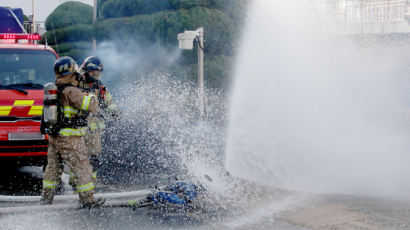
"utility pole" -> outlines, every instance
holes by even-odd
[[[37,32],[36,30],[37,28],[36,29],[35,16],[35,0],[32,0],[32,11],[33,9],[32,16],[32,30],[31,34],[33,34]]]
[[[193,42],[196,38],[198,49],[198,93],[199,109],[200,117],[201,119],[205,117],[205,104],[204,81],[204,29],[205,28],[201,27],[194,31],[186,31],[183,33],[178,34],[179,48],[186,50],[193,50]]]
[[[205,28],[201,27],[197,30],[199,35],[198,38],[198,89],[199,107],[200,117],[204,119],[205,113],[205,103],[204,82],[204,29]]]
[[[93,15],[93,24],[95,24],[97,17],[97,0],[94,0]],[[94,36],[93,39],[93,50],[96,51],[96,40]]]

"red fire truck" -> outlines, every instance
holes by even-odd
[[[46,45],[36,44],[40,37],[38,34],[16,33],[0,33],[0,164],[13,167],[20,165],[44,165],[46,161],[48,137],[40,133],[40,127],[43,104],[43,85],[48,82],[54,82],[53,62],[57,59],[57,55],[52,48]]]

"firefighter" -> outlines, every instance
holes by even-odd
[[[43,178],[43,189],[42,193],[41,204],[51,204],[63,170],[63,164],[67,165],[69,169],[73,172],[75,176],[74,180],[77,185],[77,189],[81,203],[84,208],[89,208],[101,206],[104,203],[104,199],[96,200],[93,195],[94,191],[94,185],[92,177],[92,169],[88,159],[83,135],[87,132],[87,123],[86,119],[89,113],[95,113],[98,108],[98,99],[93,95],[85,95],[78,87],[78,69],[77,65],[73,59],[69,57],[61,57],[54,62],[54,69],[56,76],[56,84],[58,93],[57,100],[58,107],[57,114],[58,117],[56,125],[53,130],[48,132],[49,136],[48,163]]]
[[[93,169],[93,177],[95,184],[97,181],[97,171],[99,164],[99,155],[102,151],[102,146],[101,137],[102,133],[105,128],[104,117],[108,115],[116,120],[121,116],[117,106],[113,102],[111,94],[108,91],[106,86],[100,80],[103,70],[103,63],[97,56],[89,56],[84,61],[80,68],[81,79],[78,86],[85,92],[96,93],[99,103],[99,112],[93,114],[87,118],[89,131],[85,137],[85,141],[90,162]],[[70,184],[72,184],[73,174],[70,172]]]

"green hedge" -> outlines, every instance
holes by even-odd
[[[101,18],[109,18],[128,17],[133,16],[139,14],[151,14],[155,12],[172,9],[168,0],[112,0],[108,0],[101,6],[101,10],[100,14]]]
[[[204,65],[204,74],[206,78],[206,83],[208,87],[215,88],[220,88],[227,89],[230,83],[230,74],[231,76],[234,61],[232,56],[216,56],[205,60]]]
[[[158,42],[163,44],[176,46],[178,45],[177,34],[186,30],[194,30],[200,26],[205,26],[205,37],[209,44],[208,54],[213,55],[218,54],[229,54],[232,47],[233,29],[233,24],[229,17],[219,10],[200,7],[201,8],[183,9],[176,11],[166,11],[155,13],[151,15],[139,15],[129,18],[110,19],[97,23],[95,33],[98,40],[111,40],[117,38],[121,38],[125,39],[130,38],[138,40],[141,43],[154,43]]]
[[[177,9],[175,10],[182,9],[187,9],[199,7],[213,7],[218,0],[169,0],[170,4],[172,7],[172,9]]]
[[[90,42],[69,42],[65,43],[62,43],[57,45],[52,45],[52,48],[60,53],[66,53],[73,49],[91,50],[92,50],[92,43]]]
[[[211,7],[215,5],[218,0],[154,0],[109,0],[104,2],[101,6],[100,17],[103,19],[112,18],[129,17],[142,14],[150,14],[161,11],[177,10],[182,9],[187,9],[199,7]]]
[[[46,30],[50,31],[54,29],[59,29],[79,24],[92,24],[93,18],[92,20],[93,13],[92,6],[79,2],[72,1],[68,1],[58,6],[47,18],[45,22]]]
[[[97,6],[98,12],[100,12],[103,5],[108,1],[110,0],[98,0],[97,2]]]
[[[214,56],[206,58],[204,62],[204,78],[206,87],[224,89],[228,89],[231,81],[230,77],[232,72],[233,64],[233,57],[221,55],[222,56]],[[176,65],[170,68],[169,70],[173,75],[178,76],[181,80],[189,82],[194,82],[196,85],[197,79],[197,67],[196,62],[189,65]],[[194,60],[197,61],[197,59]]]
[[[167,11],[184,9],[188,9],[200,7],[204,7],[218,9],[228,12],[230,16],[236,17],[237,13],[233,12],[244,8],[243,6],[250,0],[153,0],[104,0],[99,2],[100,18],[104,19],[113,18],[129,17],[142,14],[150,14],[161,11]]]
[[[243,22],[246,18],[247,14],[246,14],[250,0],[216,0],[214,5],[212,6],[215,8],[220,10],[224,12],[237,24],[242,24]]]
[[[92,50],[86,50],[75,48],[74,48],[69,51],[65,52],[61,52],[60,55],[61,56],[69,56],[71,57],[76,61],[78,65],[81,65],[83,61],[86,57],[90,55],[91,51]]]
[[[46,32],[42,37],[42,41],[40,42],[44,43],[46,38],[49,45],[55,45],[55,41],[57,41],[57,44],[69,42],[88,41],[92,41],[93,33],[93,25],[74,25],[76,26],[72,26],[64,28]]]

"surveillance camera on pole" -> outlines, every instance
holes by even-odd
[[[179,48],[185,50],[192,50],[193,48],[194,39],[199,36],[199,33],[196,31],[186,31],[183,33],[179,33],[177,38],[179,41]]]
[[[198,89],[199,107],[200,117],[203,118],[205,114],[205,105],[204,82],[204,29],[205,28],[201,27],[194,31],[187,31],[178,34],[177,38],[179,42],[179,48],[185,50],[192,50],[193,48],[194,40],[197,39],[198,51]]]

